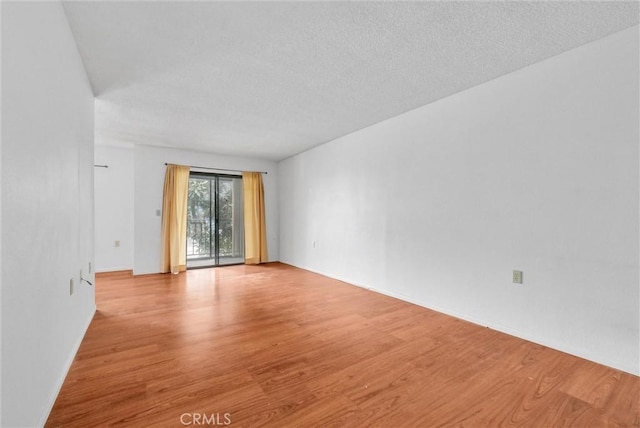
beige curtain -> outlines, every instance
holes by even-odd
[[[265,219],[264,191],[262,179],[262,174],[258,172],[243,172],[244,231],[245,233],[245,264],[258,264],[268,261]]]
[[[169,164],[166,169],[163,198],[162,223],[162,257],[161,272],[164,273],[170,272],[176,274],[186,270],[186,234],[187,212],[188,189],[189,175],[190,170],[188,166],[184,166]]]

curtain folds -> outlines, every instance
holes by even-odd
[[[176,274],[186,270],[186,231],[189,173],[191,169],[187,166],[169,164],[166,169],[163,196],[162,225],[162,246],[161,273],[169,272]]]
[[[244,225],[245,239],[245,264],[259,264],[268,261],[266,234],[265,217],[264,191],[262,179],[262,174],[258,172],[243,172]]]

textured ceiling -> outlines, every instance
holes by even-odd
[[[116,140],[278,160],[542,60],[638,23],[638,2],[234,2],[67,2],[63,3],[96,97],[96,135],[99,140]]]

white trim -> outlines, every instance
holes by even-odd
[[[107,267],[109,268],[104,268],[96,269],[95,271],[96,275],[98,273],[105,273],[121,271],[133,271],[133,267]]]
[[[562,352],[628,373],[636,376],[640,376],[640,367],[631,367],[618,359],[606,361],[583,350],[576,349],[563,343],[559,343],[551,341],[547,338],[526,334],[506,326],[495,323],[487,324],[477,319],[456,312],[449,309],[431,305],[416,299],[400,294],[367,286],[356,282],[312,269],[296,266],[290,263],[282,262],[293,266],[355,286],[410,303],[484,327],[547,347]]]
[[[82,334],[79,338],[70,355],[65,366],[67,367],[63,372],[61,377],[59,378],[54,393],[50,397],[48,401],[49,403],[42,415],[41,415],[38,426],[43,427],[46,423],[49,416],[66,378],[86,333],[94,317],[98,307],[94,306],[90,316]]]

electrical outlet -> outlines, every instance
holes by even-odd
[[[71,278],[69,283],[70,287],[70,295],[73,295],[74,289],[74,280],[75,279]]]
[[[316,242],[315,239],[312,243],[313,248],[317,247],[316,246]]]
[[[117,240],[115,242],[115,247],[120,247],[120,242],[121,241]]]
[[[518,270],[513,270],[513,278],[512,282],[516,284],[523,284],[523,272]]]

